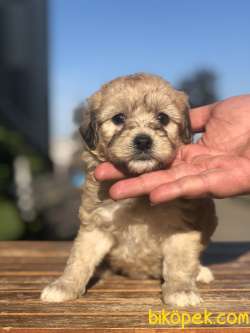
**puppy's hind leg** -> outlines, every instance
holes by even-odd
[[[190,305],[194,306],[200,303],[202,300],[196,288],[196,279],[200,265],[199,260],[200,252],[202,248],[200,241],[200,232],[195,231],[178,233],[174,234],[165,241],[163,245],[163,277],[165,281],[162,287],[163,299],[165,303],[172,305],[181,307]]]
[[[113,244],[113,240],[111,236],[97,229],[89,231],[80,228],[77,238],[76,238],[64,271],[63,275],[46,287],[41,294],[41,300],[48,302],[61,302],[75,299],[84,293],[86,286],[96,267],[108,252]]]
[[[201,265],[200,265],[198,274],[196,278],[197,283],[198,282],[207,283],[207,284],[213,281],[214,279],[213,273],[212,272],[208,267]]]

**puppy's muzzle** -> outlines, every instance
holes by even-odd
[[[144,134],[140,134],[136,136],[133,141],[133,144],[135,148],[138,152],[149,152],[151,150],[152,144],[153,143],[151,137],[148,135]]]
[[[136,157],[140,159],[148,159],[150,156],[151,150],[153,143],[152,139],[149,135],[145,134],[141,133],[143,134],[139,134],[134,138],[133,143],[134,148]]]

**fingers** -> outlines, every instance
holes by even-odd
[[[147,194],[154,188],[167,181],[168,177],[166,177],[166,171],[158,171],[150,173],[141,175],[140,176],[123,180],[116,183],[110,188],[110,196],[115,200],[130,198],[142,195]],[[170,179],[174,180],[175,178],[170,175]]]
[[[104,162],[97,166],[94,173],[95,178],[99,181],[109,180],[114,179],[120,179],[125,178],[125,175],[118,169],[112,164],[108,162]],[[179,159],[188,159],[187,157],[189,156],[189,160],[194,156],[198,154],[204,153],[206,152],[207,154],[208,149],[196,144],[190,144],[192,145],[183,146],[179,153]],[[156,173],[161,174],[162,170]],[[151,177],[151,174],[155,174],[150,172],[149,177]],[[148,177],[146,175],[146,181]]]
[[[157,171],[146,174],[141,175],[137,177],[132,178],[119,181],[113,185],[110,189],[110,195],[112,199],[116,200],[135,197],[143,195],[148,194],[154,189],[162,185],[169,182],[173,182],[177,179],[188,175],[197,173],[200,169],[199,168],[186,163],[182,163],[168,170],[162,171]]]
[[[213,171],[224,166],[225,158],[218,156],[209,155],[206,149],[199,145],[190,145],[184,147],[181,154],[180,159],[177,164],[173,164],[171,169],[152,172],[135,177],[118,181],[111,187],[109,192],[112,199],[117,200],[136,197],[144,195],[150,194],[150,199],[154,203],[158,203],[182,196],[198,197],[206,194],[206,191],[211,191],[206,188],[204,183],[207,179],[203,172],[209,170]],[[95,169],[95,176],[97,180],[120,179],[124,178],[124,175],[111,164],[109,163],[103,163]],[[227,164],[231,165],[230,160]]]
[[[162,185],[155,189],[150,193],[150,201],[155,204],[157,204],[175,199],[179,197],[190,198],[199,198],[211,195],[216,198],[221,198],[233,196],[243,192],[243,188],[241,184],[234,178],[235,174],[234,170],[218,169],[213,169],[196,175],[190,176],[186,176],[175,181],[174,182]]]
[[[195,108],[193,108],[190,113],[191,123],[191,125],[193,130],[198,132],[204,130],[205,125],[207,122],[209,118],[211,111],[214,107],[216,103],[215,103],[204,106]]]
[[[205,178],[200,175],[195,175],[191,176],[186,176],[177,180],[174,182],[162,185],[155,189],[150,193],[150,202],[157,204],[175,199],[179,197],[193,198],[198,197],[205,196],[208,192],[208,185]]]
[[[245,181],[249,178],[249,160],[237,159],[233,156],[222,156],[204,157],[202,158],[196,160],[196,163],[190,163],[182,162],[168,170],[162,171],[158,171],[119,181],[112,186],[110,190],[110,196],[115,200],[137,197],[142,195],[149,194],[149,198],[152,203],[157,204],[175,199],[179,197],[192,198],[197,198],[209,195],[219,198],[228,197],[242,193],[249,193],[249,182]],[[96,169],[98,179],[111,179],[111,177],[124,177],[122,173],[114,168],[110,163],[104,163],[100,167]]]
[[[113,165],[110,163],[106,162],[97,166],[94,173],[95,178],[100,181],[112,179],[121,179],[125,177],[123,173],[120,171]]]

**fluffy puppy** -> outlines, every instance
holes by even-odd
[[[134,175],[168,167],[174,157],[179,146],[191,142],[191,132],[188,112],[189,108],[187,98],[185,94],[172,88],[170,84],[158,76],[145,74],[137,74],[118,78],[106,84],[87,100],[87,104],[83,107],[85,121],[81,128],[86,147],[83,157],[87,173],[86,181],[84,185],[80,213],[81,226],[74,244],[63,275],[44,289],[41,296],[42,300],[50,302],[60,302],[75,299],[85,292],[86,285],[97,267],[105,257],[114,271],[135,278],[163,278],[162,295],[165,303],[178,306],[197,305],[201,300],[196,285],[196,281],[210,282],[213,278],[209,269],[200,265],[199,259],[201,252],[207,244],[216,226],[216,217],[212,201],[206,199],[192,200],[180,199],[154,206],[151,206],[147,197],[132,198],[115,202],[108,196],[110,182],[98,182],[94,177],[94,169],[101,162],[110,161],[129,175]]]

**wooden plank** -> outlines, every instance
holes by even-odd
[[[217,280],[209,284],[197,283],[200,290],[216,291],[229,290],[250,291],[250,280],[243,280],[239,281],[240,285],[235,285],[233,280],[227,280],[217,281]],[[104,289],[117,291],[122,290],[127,291],[136,290],[138,291],[148,289],[150,288],[151,290],[160,291],[160,284],[156,284],[153,280],[152,283],[137,285],[139,284],[124,283],[121,287],[120,283],[115,283],[106,281],[105,284],[95,286],[95,290]],[[27,290],[40,291],[44,287],[50,282],[54,279],[49,278],[41,282],[37,281],[27,282],[19,283],[21,282],[9,282],[0,280],[0,291],[8,290],[10,291]]]
[[[111,328],[104,328],[106,327],[98,328],[91,328],[87,327],[81,328],[71,327],[73,328],[68,328],[68,323],[60,328],[40,328],[28,327],[24,329],[21,329],[13,327],[8,327],[8,329],[0,329],[1,333],[5,332],[16,333],[24,332],[27,333],[52,333],[50,332],[56,333],[60,332],[81,333],[125,333],[176,333],[180,332],[185,333],[183,332],[192,333],[245,333],[243,332],[249,333],[249,328],[245,327],[238,328],[226,327],[222,328],[220,327],[216,327],[205,328],[201,327],[191,328],[185,328],[185,330],[178,328],[169,327],[167,328],[162,327],[158,328],[153,327],[151,328],[142,328],[134,326],[135,327]]]
[[[124,328],[126,333],[131,328],[143,328],[147,325],[148,327],[148,316],[144,315],[140,316],[135,314],[129,315],[127,314],[123,316],[117,315],[104,315],[96,313],[96,316],[80,315],[53,315],[44,317],[40,314],[36,315],[32,314],[28,314],[25,316],[1,317],[2,326],[16,327],[31,328],[38,327],[42,328],[46,319],[46,328],[65,328],[65,327],[73,329],[74,328],[110,328],[110,320],[112,320],[114,326],[113,331],[117,328]],[[180,325],[170,325],[167,324],[163,325],[156,325],[152,327],[153,329],[158,328],[173,328],[173,326],[180,328]],[[196,329],[200,327],[202,329],[198,332],[203,332],[202,325],[197,325]],[[185,328],[185,332],[190,325],[188,323]],[[210,320],[215,320],[215,317],[211,317]],[[245,324],[240,327],[247,327]],[[220,326],[213,325],[214,328]],[[231,325],[227,325],[228,327]]]
[[[76,314],[83,313],[94,316],[96,312],[102,313],[117,314],[115,315],[127,313],[142,314],[148,313],[149,309],[156,311],[176,309],[162,303],[160,296],[159,294],[151,297],[137,298],[139,299],[120,297],[106,298],[94,297],[84,298],[74,301],[62,303],[48,304],[43,304],[38,300],[22,300],[10,299],[7,301],[0,303],[0,316],[12,315],[15,313],[23,314],[27,313],[60,314],[67,313]],[[210,299],[203,294],[203,297],[205,302],[197,308],[188,307],[179,311],[187,311],[194,314],[197,310],[202,311],[206,309],[214,313],[218,313],[221,311],[236,311],[237,306],[237,312],[249,312],[250,306],[250,302],[241,302],[239,305],[239,300],[232,299],[225,301],[223,305],[217,302],[213,295],[210,295]]]
[[[31,314],[26,314],[26,316],[14,316],[12,317],[8,316],[4,316],[0,317],[2,326],[15,327],[32,328],[36,327],[43,328],[46,319],[46,328],[55,328],[53,327],[62,328],[97,328],[110,328],[110,320],[112,320],[114,326],[113,329],[118,328],[125,328],[127,333],[127,329],[132,328],[142,328],[148,326],[148,315],[146,314],[142,315],[134,314],[115,315],[95,313],[95,316],[91,316],[82,314],[78,315],[75,314],[69,315],[66,312],[66,315],[61,314],[57,315],[51,314],[49,317],[47,314],[44,316],[39,313],[37,315]],[[168,328],[174,327],[169,325],[157,325],[154,327],[170,327]],[[210,316],[211,320],[215,320],[215,316]],[[202,327],[201,325],[197,325],[196,328]],[[180,324],[175,326],[180,328]],[[213,327],[218,327],[220,326],[213,325]],[[246,325],[242,325],[242,327],[247,327]],[[187,325],[187,327],[191,325]],[[203,330],[199,331],[202,332]]]
[[[17,328],[9,327],[5,330],[0,328],[0,332],[3,333],[9,332],[12,333],[19,333],[22,331],[26,333],[65,333],[63,332],[70,333],[126,333],[124,332],[133,333],[176,333],[180,332],[197,333],[239,333],[249,333],[249,329],[245,327],[237,328],[233,328],[227,327],[223,328],[219,327],[213,328],[215,327],[209,328],[186,328],[185,330],[173,328],[128,328],[116,328],[112,329],[108,328],[65,328],[66,327],[60,328],[56,328],[51,329],[43,328],[27,328],[24,330]]]
[[[42,288],[48,283],[61,274],[71,246],[71,242],[0,242],[0,327],[4,327],[0,332],[50,332],[49,327],[54,333],[58,328],[58,332],[75,329],[79,332],[103,332],[106,327],[106,332],[175,332],[169,327],[150,327],[148,323],[148,312],[150,308],[154,311],[167,310],[177,310],[163,304],[161,300],[160,281],[154,280],[134,280],[119,276],[113,275],[92,285],[84,296],[74,301],[61,304],[52,304],[42,303],[39,298]],[[212,264],[211,266],[215,274],[216,280],[209,285],[198,284],[204,301],[199,307],[182,309],[179,311],[187,311],[191,314],[207,309],[213,313],[212,319],[221,311],[228,312],[245,312],[250,314],[250,243],[236,244],[227,244],[223,243],[214,245],[208,249],[205,259]],[[213,332],[207,327],[201,327],[195,326],[187,332]],[[215,332],[237,332],[236,327],[224,329],[217,327]],[[238,332],[242,332],[244,328],[239,328]]]
[[[211,291],[202,291],[201,289],[201,294],[204,299],[204,303],[203,305],[214,304],[214,307],[219,307],[223,309],[224,305],[227,303],[237,307],[241,305],[241,303],[248,304],[250,310],[250,292],[244,292],[246,291],[239,292],[239,290],[228,290],[225,292],[224,290],[218,291],[219,290]],[[94,290],[89,290],[80,300],[84,301],[89,299],[94,300],[101,300],[105,301],[107,300],[111,301],[117,298],[121,303],[125,299],[154,299],[160,302],[161,298],[160,292],[142,290],[144,291],[130,291],[132,292],[124,291],[106,291],[106,292]],[[39,301],[40,292],[27,290],[14,291],[10,291],[6,290],[0,292],[0,301],[2,302],[23,301],[34,300]]]

